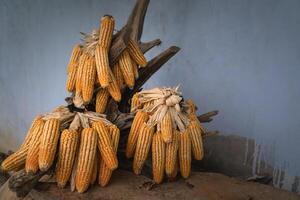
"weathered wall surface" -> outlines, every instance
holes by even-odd
[[[143,41],[160,37],[164,44],[147,54],[149,58],[170,45],[178,45],[183,49],[147,83],[146,87],[163,85],[170,86],[180,83],[185,96],[196,100],[201,113],[214,109],[220,109],[220,114],[209,127],[220,131],[225,134],[232,134],[254,139],[254,151],[248,151],[246,142],[239,151],[247,158],[252,157],[252,174],[259,173],[262,161],[274,167],[274,176],[281,176],[273,180],[276,185],[299,192],[300,149],[299,145],[300,137],[300,107],[298,103],[300,99],[299,85],[300,67],[300,2],[296,0],[210,0],[193,1],[167,0],[162,1],[152,0],[146,18]],[[1,0],[0,6],[0,150],[16,149],[21,142],[33,116],[41,112],[45,112],[62,103],[66,93],[64,87],[66,77],[65,68],[72,45],[80,40],[79,31],[87,32],[98,26],[100,17],[107,13],[115,16],[118,29],[124,22],[135,0],[110,1],[106,0],[55,0],[51,1],[41,0]]]

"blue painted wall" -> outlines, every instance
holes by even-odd
[[[147,54],[148,59],[171,45],[178,45],[183,49],[147,83],[145,87],[160,86],[172,86],[180,83],[185,96],[196,100],[201,113],[219,108],[220,114],[208,128],[221,130],[224,134],[233,134],[253,138],[261,148],[253,156],[259,160],[265,161],[289,174],[290,178],[286,177],[285,188],[290,189],[294,175],[300,175],[300,105],[299,76],[300,78],[300,0],[189,0],[185,1],[177,0],[152,0],[148,9],[143,37],[144,41],[160,37],[164,44]],[[67,94],[64,86],[66,78],[65,69],[72,46],[80,39],[79,31],[88,32],[93,28],[97,27],[101,16],[108,13],[115,16],[118,29],[124,24],[129,12],[134,4],[134,0],[111,1],[107,0],[26,0],[0,0],[0,150],[15,150],[23,139],[31,120],[36,114],[48,111],[54,107],[63,103]]]

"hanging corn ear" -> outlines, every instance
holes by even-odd
[[[173,131],[173,124],[171,115],[169,111],[167,111],[160,124],[161,126],[161,130],[162,138],[164,142],[168,143],[172,141]]]
[[[154,129],[146,124],[145,122],[140,129],[137,142],[136,147],[133,164],[133,170],[135,174],[140,174],[143,167],[144,163],[147,158],[151,145]]]
[[[166,166],[165,170],[168,177],[171,177],[175,169],[177,161],[178,149],[178,141],[179,133],[176,129],[173,136],[172,142],[166,144]]]
[[[34,135],[35,135],[36,131],[39,127],[42,120],[40,115],[33,120],[33,121],[28,131],[24,141],[19,150],[7,157],[1,164],[1,169],[4,171],[14,171],[18,169],[24,165],[26,160],[26,158],[29,148],[29,144],[30,144],[32,140]]]
[[[38,159],[39,163],[39,167],[41,171],[47,171],[51,166],[54,160],[54,159],[56,152],[57,145],[59,137],[59,133],[60,121],[57,119],[53,119],[46,120],[43,130],[40,143]]]
[[[1,169],[4,171],[16,171],[22,167],[23,166],[24,166],[28,150],[28,146],[19,150],[8,157],[1,163]]]
[[[108,54],[108,50],[105,48],[99,45],[98,44],[95,50],[95,55],[97,74],[98,80],[102,88],[106,88],[109,84],[111,81],[111,76],[109,72],[110,71]]]
[[[84,69],[82,75],[82,95],[84,102],[89,103],[92,98],[94,90],[95,79],[96,73],[95,58],[91,56],[87,59],[85,66],[84,64]]]
[[[76,63],[72,63],[70,64],[69,65],[69,72],[67,78],[66,87],[67,91],[72,92],[74,91],[76,84],[76,75],[78,67],[78,64]]]
[[[40,124],[40,122],[39,122],[42,117],[43,116],[38,115],[40,116],[35,117],[34,120],[33,120],[31,125],[27,132],[26,136],[20,148],[20,150],[24,147],[28,145],[29,145],[30,142],[34,134],[33,135],[33,131],[36,127],[36,126]]]
[[[158,184],[162,182],[163,180],[165,168],[165,159],[166,155],[165,148],[165,144],[163,140],[160,132],[156,132],[158,133],[154,134],[152,144],[152,164],[153,178],[154,182]]]
[[[95,109],[97,113],[104,113],[106,109],[107,104],[109,96],[109,94],[107,90],[105,89],[100,89],[97,93],[96,98],[96,102]]]
[[[121,92],[117,82],[115,78],[112,74],[111,70],[110,69],[111,78],[111,82],[108,86],[107,89],[112,98],[117,102],[119,102],[121,99]]]
[[[114,28],[115,24],[115,21],[113,17],[108,15],[106,15],[101,18],[101,25],[99,33],[99,37],[98,44],[103,47],[107,49],[109,49],[111,44],[113,33]]]
[[[195,114],[197,109],[197,108],[194,102],[190,99],[186,100],[187,105],[188,103],[189,109],[189,113],[191,113]]]
[[[178,173],[179,163],[178,165],[178,160],[176,160],[174,169],[171,174],[168,175],[169,180],[172,180],[176,178]]]
[[[132,60],[131,64],[132,62],[133,71],[135,79],[138,79],[139,77],[139,73],[137,64]]]
[[[143,56],[143,52],[141,51],[137,42],[131,39],[130,39],[128,43],[128,51],[131,57],[136,63],[142,67],[145,67],[147,65],[147,61],[144,55]]]
[[[118,63],[116,63],[113,68],[113,74],[115,78],[120,89],[121,91],[124,87],[125,88],[124,78],[121,71]]]
[[[98,135],[98,147],[100,151],[101,157],[107,166],[109,168],[112,170],[116,169],[118,166],[118,162],[116,154],[113,149],[110,139],[108,130],[104,123],[102,121],[98,121],[93,123],[93,128],[97,131]]]
[[[92,185],[96,182],[98,173],[98,159],[99,161],[98,155],[98,151],[96,151],[95,157],[93,165],[92,173],[90,183]]]
[[[71,71],[71,67],[72,69],[73,65],[77,63],[81,54],[82,54],[82,50],[80,45],[78,44],[74,46],[70,57],[69,63],[67,69],[67,71],[68,75]]]
[[[38,161],[38,157],[40,142],[41,137],[43,133],[44,122],[45,121],[41,119],[37,121],[40,123],[34,131],[34,134],[30,143],[29,144],[28,152],[27,154],[25,166],[25,169],[27,173],[35,173],[38,171],[39,167]]]
[[[129,135],[128,136],[127,144],[126,149],[126,157],[129,158],[133,157],[136,146],[137,141],[143,124],[148,121],[149,117],[147,113],[140,110],[136,112],[136,114],[132,123]]]
[[[192,148],[193,155],[196,160],[202,160],[204,155],[203,144],[201,130],[198,125],[196,121],[191,121],[189,125],[189,131],[191,140]]]
[[[75,130],[65,129],[62,133],[60,139],[59,149],[58,154],[58,158],[56,168],[56,179],[58,187],[62,188],[65,186],[69,179],[72,171],[73,165],[75,158],[78,143],[79,135]]]
[[[130,56],[127,50],[124,50],[122,54],[120,55],[119,62],[120,69],[124,78],[124,81],[129,88],[133,88],[133,87],[135,83],[135,79],[133,70],[133,66],[132,65]]]
[[[131,108],[130,112],[132,112],[140,105],[139,96],[138,98],[138,93],[135,93],[132,98],[131,101]]]
[[[103,160],[102,159],[100,163],[99,172],[98,183],[103,187],[107,185],[108,184],[112,174],[112,170],[108,168]],[[111,140],[111,143],[113,147],[114,152],[117,153],[118,145],[119,141],[120,133],[119,129],[114,125],[113,125],[109,127],[110,136]]]
[[[87,63],[87,59],[88,61],[89,56],[88,54],[84,52],[80,57],[79,60],[78,67],[76,75],[76,83],[75,85],[76,93],[81,93],[82,89],[82,79],[85,66]]]
[[[190,137],[188,131],[188,129],[186,129],[186,131],[180,133],[179,146],[179,159],[180,171],[183,178],[188,178],[190,174],[191,168],[191,144]]]
[[[81,134],[80,146],[78,158],[78,166],[77,164],[75,183],[77,191],[81,193],[85,192],[88,188],[91,179],[94,161],[97,148],[97,133],[91,128],[84,128]]]

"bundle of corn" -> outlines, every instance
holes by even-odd
[[[17,171],[24,168],[27,173],[34,174],[39,170],[46,171],[56,163],[54,167],[58,187],[64,187],[70,180],[72,191],[76,188],[79,193],[83,192],[87,190],[89,186],[95,183],[98,176],[98,183],[102,186],[106,186],[110,179],[113,170],[118,167],[118,162],[116,154],[120,133],[118,128],[106,119],[105,115],[93,112],[87,111],[83,113],[71,113],[68,108],[63,107],[59,107],[52,112],[38,116],[33,122],[20,149],[3,161],[1,167],[5,171]]]
[[[170,178],[174,178],[177,174],[178,168],[183,178],[189,177],[191,169],[191,154],[197,160],[202,160],[204,152],[203,149],[202,137],[204,130],[196,115],[196,107],[191,100],[184,101],[177,87],[175,88],[156,88],[139,92],[133,96],[131,104],[131,111],[136,113],[128,138],[126,149],[126,155],[128,159],[134,157],[133,162],[133,170],[135,174],[140,174],[152,145],[152,162],[153,178],[156,183],[161,183],[165,173]]]
[[[68,66],[68,76],[66,85],[66,89],[70,92],[74,92],[78,95],[82,97],[85,104],[88,104],[91,100],[95,90],[96,94],[96,112],[104,113],[110,95],[118,103],[121,99],[121,91],[127,86],[132,89],[139,75],[138,71],[140,67],[146,67],[147,62],[137,42],[131,39],[128,42],[127,48],[122,52],[116,64],[112,65],[109,61],[109,53],[113,37],[113,32],[115,24],[114,17],[106,15],[101,18],[101,25],[99,29],[93,31],[89,34],[82,33],[83,35],[83,44],[74,46]]]

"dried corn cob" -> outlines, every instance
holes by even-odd
[[[96,71],[95,61],[94,57],[90,56],[87,60],[85,66],[84,64],[84,69],[82,75],[82,95],[84,102],[88,103],[92,98],[94,90],[94,85],[95,81]]]
[[[78,67],[78,64],[76,63],[72,63],[70,64],[69,65],[69,72],[67,78],[66,87],[67,91],[71,92],[75,89],[76,83],[76,75]]]
[[[124,78],[124,81],[129,88],[133,88],[133,87],[135,83],[135,79],[133,70],[133,66],[132,65],[130,56],[127,50],[124,50],[122,54],[120,55],[119,62],[120,69]]]
[[[172,134],[173,130],[173,125],[172,118],[170,112],[166,112],[165,116],[162,119],[161,124],[160,122],[161,128],[161,132],[163,141],[167,143],[171,142],[172,140],[173,132]]]
[[[179,163],[178,165],[178,160],[176,160],[174,169],[171,174],[168,175],[169,180],[171,180],[175,179],[178,173],[178,171],[179,165],[178,167]]]
[[[126,157],[129,158],[133,157],[136,146],[137,141],[143,124],[144,123],[148,121],[149,117],[147,113],[140,110],[136,112],[136,114],[132,123],[129,135],[128,136],[127,144],[126,149]]]
[[[30,142],[33,135],[34,135],[33,132],[33,131],[36,127],[36,126],[40,124],[39,120],[43,117],[40,115],[36,117],[35,116],[34,120],[33,120],[31,125],[27,132],[26,136],[20,148],[21,149],[28,145],[29,145]]]
[[[131,39],[130,39],[128,43],[128,51],[131,57],[136,63],[142,67],[145,67],[147,65],[147,61],[145,57],[139,47],[138,43],[135,41]]]
[[[108,168],[103,160],[102,159],[100,163],[99,174],[98,183],[103,187],[107,185],[110,179],[112,174],[112,170]],[[111,140],[111,143],[113,147],[114,152],[116,153],[118,148],[119,139],[120,135],[120,132],[118,128],[114,125],[113,125],[109,127],[110,136]]]
[[[112,16],[106,15],[102,17],[101,22],[101,26],[99,32],[99,37],[98,44],[103,47],[109,50],[112,39],[113,32],[115,24],[114,18]]]
[[[101,89],[97,92],[96,99],[96,104],[95,109],[97,113],[104,113],[106,109],[107,104],[109,96],[109,94],[107,90],[105,89]]]
[[[26,160],[27,152],[28,154],[29,145],[31,142],[39,126],[41,121],[42,121],[41,116],[37,116],[33,121],[30,128],[29,129],[24,141],[19,150],[7,157],[1,164],[1,169],[4,171],[14,171],[18,169],[24,165]]]
[[[34,134],[30,143],[29,144],[28,152],[27,154],[25,166],[25,169],[27,173],[35,173],[37,172],[39,168],[38,159],[39,148],[41,136],[43,133],[43,128],[45,123],[44,120],[40,119],[38,122],[37,128],[35,129],[33,134]]]
[[[110,139],[107,127],[105,125],[102,121],[98,121],[93,123],[93,128],[97,131],[98,135],[98,147],[100,151],[101,155],[101,157],[107,166],[109,168],[112,170],[116,169],[118,166],[118,162],[116,154],[113,149]]]
[[[97,74],[98,80],[101,86],[101,87],[106,88],[109,84],[111,81],[111,76],[109,72],[110,71],[108,54],[108,50],[105,48],[99,45],[98,44],[95,50],[95,58],[96,62]]]
[[[158,184],[162,182],[163,180],[164,175],[166,154],[165,149],[165,144],[163,140],[160,132],[156,132],[158,133],[154,134],[152,144],[152,166],[153,176],[154,182]]]
[[[171,177],[175,169],[177,161],[178,149],[178,141],[179,133],[176,129],[175,131],[172,140],[173,141],[167,144],[166,145],[166,166],[165,170],[168,177]]]
[[[11,155],[6,158],[1,164],[1,169],[4,171],[16,171],[25,164],[25,162],[28,150],[28,146],[17,151]]]
[[[115,78],[112,74],[111,70],[110,69],[111,78],[111,82],[108,86],[107,89],[112,98],[117,102],[119,102],[121,99],[121,92],[117,82]]]
[[[131,101],[131,110],[129,111],[133,112],[140,104],[139,97],[138,98],[138,93],[135,93],[132,98]]]
[[[77,149],[79,135],[75,130],[65,129],[62,133],[60,138],[60,142],[58,154],[58,158],[56,168],[56,179],[58,187],[59,187],[63,188],[66,184],[70,177],[72,170],[73,164],[74,162]]]
[[[191,168],[191,144],[190,137],[188,131],[188,129],[186,129],[186,131],[180,133],[179,146],[179,157],[180,171],[183,178],[188,178],[190,174]]]
[[[93,165],[92,173],[90,183],[92,185],[96,182],[97,178],[98,170],[98,151],[96,151]]]
[[[132,60],[131,64],[132,62],[133,71],[135,79],[138,79],[139,77],[139,73],[137,64]]]
[[[124,87],[125,88],[124,78],[121,71],[118,63],[116,63],[113,68],[113,74],[115,78],[120,89],[121,91]]]
[[[97,148],[97,133],[91,128],[84,128],[81,134],[80,148],[78,158],[78,163],[76,173],[75,183],[77,191],[80,193],[82,193],[87,190],[88,186],[89,186],[92,174],[93,166],[94,161]]]
[[[85,66],[87,63],[87,59],[88,61],[89,56],[88,54],[84,52],[80,57],[79,60],[78,67],[76,75],[76,86],[75,84],[76,93],[81,93],[82,89],[82,79]]]
[[[79,58],[82,53],[81,46],[78,44],[74,46],[72,51],[68,66],[67,71],[68,75],[70,73],[71,69],[74,65],[75,64],[77,63]]]
[[[141,127],[137,142],[136,147],[133,164],[133,170],[135,174],[140,174],[143,167],[144,163],[147,158],[149,150],[151,146],[152,139],[154,130],[153,127],[148,126],[145,122]]]
[[[193,155],[196,160],[202,160],[204,155],[203,144],[201,130],[198,125],[196,121],[191,121],[189,125],[189,130],[191,141]]]
[[[48,170],[51,166],[54,160],[55,155],[58,141],[59,137],[59,133],[60,121],[57,119],[52,119],[46,120],[43,130],[43,134],[42,134],[40,143],[38,159],[40,171],[44,171]]]

